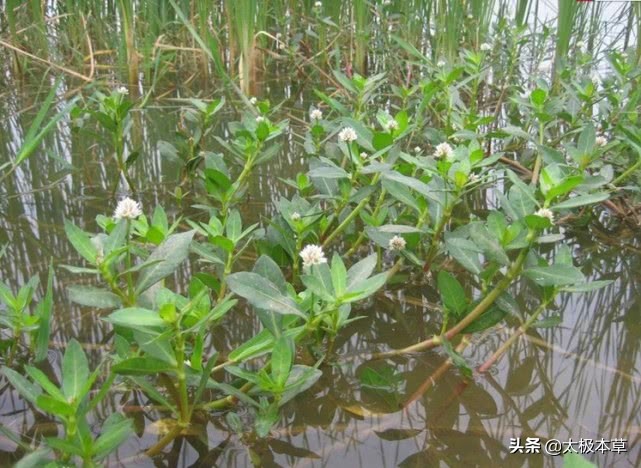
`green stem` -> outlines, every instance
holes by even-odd
[[[616,185],[615,186],[628,177],[638,169],[641,165],[641,152],[637,161],[634,165],[631,166],[619,176],[612,182],[612,185]]]
[[[535,186],[537,185],[542,163],[540,151],[540,147],[537,151],[537,156],[534,167],[532,173],[531,185]],[[543,146],[544,130],[544,123],[540,121],[539,126],[539,146]]]
[[[226,261],[222,279],[221,282],[221,286],[220,291],[218,297],[223,298],[226,292],[226,278],[231,272],[234,258],[233,251],[229,253]]]
[[[184,367],[185,355],[185,343],[184,336],[180,334],[178,329],[176,328],[177,335],[176,342],[176,358],[177,362],[176,371],[178,382],[178,390],[180,401],[180,423],[183,427],[189,424],[191,416],[191,411],[188,400],[188,395],[186,381],[186,376]]]
[[[506,275],[475,307],[470,313],[453,327],[445,333],[445,337],[450,340],[472,323],[488,309],[519,275],[536,236],[536,231],[531,230],[527,236],[528,244],[519,254],[510,267]],[[418,352],[433,348],[441,344],[442,341],[441,336],[436,335],[431,338],[408,347],[383,353],[376,354],[375,358],[380,359],[403,354]]]
[[[333,232],[323,241],[322,246],[325,247],[331,243],[351,222],[359,213],[366,205],[369,201],[371,194],[363,199]],[[376,185],[380,177],[381,173],[377,173],[372,180],[371,185]]]
[[[131,258],[131,251],[130,247],[131,235],[131,219],[126,220],[127,225],[126,236],[127,247],[126,256],[127,282],[127,298],[129,304],[135,304],[135,296],[134,291],[133,278],[131,270],[132,265]]]
[[[490,369],[498,360],[520,336],[524,334],[527,330],[538,318],[546,309],[549,304],[554,298],[555,294],[552,294],[550,298],[541,303],[532,315],[516,331],[510,336],[506,342],[502,344],[496,352],[479,367],[478,372],[483,373]]]
[[[372,216],[374,218],[376,218],[382,207],[385,200],[386,193],[387,193],[385,189],[382,189],[378,199],[375,206]],[[353,254],[363,241],[365,238],[365,231],[362,231],[359,236],[351,248],[347,252],[346,256],[349,256]]]

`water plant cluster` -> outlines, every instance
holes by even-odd
[[[525,14],[532,2],[518,2],[515,31],[498,22],[503,42],[481,42],[492,10],[481,2],[470,2],[471,14],[483,5],[464,47],[437,34],[428,54],[399,35],[393,35],[394,52],[420,73],[367,73],[367,51],[355,41],[353,67],[334,67],[295,114],[287,115],[266,96],[249,95],[256,42],[284,40],[282,36],[254,35],[262,20],[256,1],[225,2],[239,77],[235,82],[221,62],[208,22],[185,16],[185,9],[170,0],[167,11],[197,44],[207,64],[218,70],[227,91],[214,98],[181,99],[180,120],[174,134],[156,143],[162,154],[180,168],[172,194],[181,207],[187,199],[191,207],[173,215],[160,204],[146,203],[130,172],[144,156],[131,142],[136,110],[144,109],[153,92],[140,96],[129,86],[90,85],[42,127],[60,84],[56,81],[15,158],[0,167],[0,181],[11,177],[53,126],[67,116],[74,132],[90,135],[114,155],[108,163],[115,175],[108,206],[90,228],[67,220],[63,230],[79,261],[71,266],[54,261],[38,292],[38,276],[20,285],[7,278],[0,282],[0,352],[3,378],[33,410],[54,420],[61,429],[56,435],[23,439],[8,428],[1,431],[21,448],[20,467],[40,464],[96,466],[106,462],[135,432],[134,419],[123,410],[97,416],[96,408],[110,393],[136,405],[163,428],[154,444],[144,448],[145,456],[156,457],[177,440],[194,434],[204,421],[213,420],[247,446],[253,463],[260,464],[259,446],[279,424],[283,407],[313,390],[324,373],[350,359],[340,352],[349,326],[365,317],[375,296],[411,285],[436,291],[440,302],[430,313],[440,332],[400,348],[369,349],[366,360],[387,363],[390,375],[370,373],[361,378],[363,386],[399,386],[392,364],[432,348],[447,356],[446,364],[468,380],[489,370],[530,329],[560,326],[559,297],[591,292],[612,282],[587,278],[566,237],[569,230],[608,215],[622,223],[635,222],[641,152],[641,133],[638,128],[638,53],[614,51],[607,55],[608,72],[594,77],[592,57],[582,48],[576,55],[579,68],[566,66],[570,36],[560,27],[554,59],[533,71],[533,78],[522,83],[512,82],[521,72],[518,54],[525,41]],[[44,372],[52,319],[58,313],[51,289],[57,269],[75,275],[66,288],[67,301],[92,310],[112,328],[100,364],[91,369],[83,345],[74,339],[66,344],[58,372]],[[293,135],[304,151],[304,171],[281,181],[285,188],[258,220],[244,207],[260,168],[282,154],[283,140]],[[352,2],[355,28],[371,40],[374,15],[403,8],[398,2]],[[469,363],[464,350],[505,324],[511,327],[498,348],[478,365]],[[217,339],[231,315],[248,313],[260,323],[260,330],[248,339],[232,336],[226,344]],[[130,79],[137,77],[134,31],[123,29]],[[453,29],[468,15],[449,4],[445,12],[428,2]],[[323,14],[330,2],[316,2],[307,13],[329,29],[336,25]],[[524,311],[513,297],[515,288],[526,288],[536,305]],[[134,24],[134,11],[128,2],[119,2],[119,15]],[[161,70],[170,63],[160,51],[146,66]],[[193,9],[208,18],[205,3],[196,2]],[[308,35],[326,41],[322,28]],[[328,53],[318,70],[335,58]]]

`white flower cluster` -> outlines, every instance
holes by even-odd
[[[128,95],[129,93],[128,87],[122,86],[118,88],[117,88],[116,92],[122,95]]]
[[[608,141],[606,137],[601,135],[595,138],[595,144],[599,147],[603,147],[607,145],[608,143]]]
[[[119,201],[114,214],[114,219],[134,219],[138,217],[142,214],[141,205],[137,202],[128,197]]]
[[[389,119],[385,124],[385,129],[388,131],[392,131],[398,129],[398,122],[394,119]]]
[[[301,215],[297,212],[295,212],[291,214],[291,220],[294,222],[296,222],[300,220],[301,219]]]
[[[357,136],[356,132],[353,128],[349,127],[345,127],[338,133],[339,140],[345,142],[350,143],[356,140]]]
[[[480,50],[483,51],[488,51],[492,50],[492,46],[488,43],[482,43],[480,46]]]
[[[318,245],[311,244],[304,247],[300,254],[299,254],[303,261],[303,266],[308,267],[314,265],[318,265],[323,263],[327,263],[322,247]]]
[[[434,154],[434,157],[439,158],[443,158],[447,159],[451,157],[453,153],[453,148],[446,142],[444,142],[436,146]]]
[[[255,97],[251,97],[249,100],[250,104],[255,105],[257,102],[257,98]]]
[[[549,219],[552,224],[554,221],[554,214],[550,209],[546,208],[540,208],[535,214],[535,215],[540,217]]]
[[[321,110],[316,108],[315,108],[310,111],[310,119],[313,121],[317,121],[322,119],[323,118],[323,114]]]
[[[398,251],[404,250],[406,246],[406,242],[404,238],[398,235],[396,235],[390,239],[388,245],[389,250]]]

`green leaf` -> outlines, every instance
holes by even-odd
[[[255,307],[277,313],[295,315],[306,318],[297,305],[292,299],[282,294],[277,287],[272,282],[253,272],[238,272],[227,277],[227,284],[231,291],[244,298]]]
[[[452,235],[445,235],[445,245],[449,254],[465,268],[472,273],[476,274],[480,274],[482,270],[478,252],[478,247],[472,242],[466,239]]]
[[[454,313],[457,317],[461,316],[467,307],[467,302],[464,289],[455,277],[445,270],[440,270],[437,279],[438,288],[445,307]]]
[[[51,320],[51,315],[53,307],[53,298],[52,293],[54,272],[52,263],[50,263],[49,267],[46,294],[37,306],[35,313],[38,318],[38,327],[35,340],[35,362],[39,362],[43,360],[47,357],[49,343]]]
[[[355,264],[347,271],[346,286],[346,290],[357,290],[359,289],[358,285],[364,282],[372,273],[376,267],[377,259],[377,254],[373,253]]]
[[[85,396],[81,394],[83,387],[89,376],[89,365],[85,354],[80,344],[74,338],[68,343],[63,357],[62,366],[62,387],[63,393],[68,401],[76,401]]]
[[[118,374],[127,375],[138,375],[155,374],[175,370],[175,367],[162,360],[150,357],[135,357],[126,359],[112,366],[112,371]]]
[[[441,202],[440,198],[435,195],[432,189],[426,184],[415,178],[406,176],[394,171],[384,173],[383,177],[386,179],[391,180],[402,184],[414,190],[422,195],[426,198],[440,204]]]
[[[335,299],[333,295],[326,289],[320,277],[312,275],[301,275],[300,278],[304,286],[316,296],[327,302],[333,302]]]
[[[173,273],[183,261],[187,258],[189,251],[189,247],[196,231],[192,230],[184,233],[171,235],[150,254],[145,263],[150,264],[150,266],[142,270],[138,277],[135,290],[138,295],[165,277]]]
[[[498,323],[507,315],[506,311],[498,307],[493,307],[484,313],[478,318],[465,328],[461,333],[473,333],[485,330],[492,327]]]
[[[346,303],[362,300],[372,295],[385,284],[388,278],[388,272],[382,272],[368,279],[349,288],[344,296],[343,295],[342,301]]]
[[[98,460],[103,458],[113,451],[132,435],[133,430],[131,420],[118,413],[112,413],[103,425],[102,433],[96,440],[92,447],[92,455]]]
[[[53,383],[49,379],[42,371],[35,367],[31,366],[25,366],[25,371],[31,378],[36,384],[40,385],[44,391],[54,398],[63,401],[67,399],[60,389]]]
[[[561,291],[582,293],[580,292],[588,292],[596,290],[609,285],[613,283],[613,280],[599,280],[597,281],[593,281],[586,283],[580,284],[576,284],[569,286],[562,287]]]
[[[336,179],[340,179],[349,178],[349,174],[344,170],[337,166],[320,166],[309,171],[307,175],[311,178],[319,178]]]
[[[97,252],[96,248],[92,243],[89,235],[69,221],[65,220],[64,225],[65,231],[68,239],[79,254],[88,261],[93,264],[96,264]]]
[[[112,313],[107,317],[103,319],[115,325],[129,328],[148,327],[164,327],[165,323],[156,311],[141,308],[133,307],[118,310]]]
[[[599,203],[602,201],[606,200],[610,197],[608,193],[600,192],[586,195],[582,195],[568,199],[551,207],[551,209],[556,211],[566,209],[572,208]]]
[[[50,461],[51,450],[48,448],[43,448],[34,451],[28,454],[18,461],[14,466],[14,468],[39,468],[43,466],[43,465],[47,467],[50,466],[46,463]]]
[[[261,255],[256,262],[253,269],[253,272],[258,274],[265,278],[275,285],[282,293],[286,293],[286,280],[278,264],[270,257],[266,255]]]
[[[283,388],[288,379],[291,368],[294,355],[294,344],[291,338],[282,335],[275,343],[271,359],[271,368],[272,378],[279,388]]]
[[[104,289],[90,286],[74,285],[67,288],[69,298],[71,301],[81,305],[103,309],[120,307],[122,304],[120,298],[115,294]]]
[[[337,297],[341,297],[346,289],[347,278],[347,274],[345,266],[342,260],[338,254],[334,254],[331,265],[331,274],[332,282],[334,293]]]
[[[584,283],[585,279],[583,275],[579,269],[573,266],[558,264],[554,265],[541,267],[532,267],[525,270],[524,274],[535,282],[541,286],[565,286],[580,283]]]
[[[558,315],[553,315],[551,316],[534,322],[531,326],[534,328],[552,328],[557,326],[562,323],[562,318]]]
[[[50,397],[46,395],[39,395],[36,400],[36,404],[39,408],[48,413],[58,416],[67,417],[71,416],[75,414],[75,410],[69,403]]]
[[[479,223],[472,223],[470,226],[470,234],[473,242],[482,249],[483,253],[491,260],[505,266],[510,265],[510,260],[500,244],[496,237],[492,236],[486,227]]]
[[[163,361],[173,367],[177,367],[177,362],[175,354],[168,337],[165,335],[160,336],[148,334],[134,329],[134,336],[135,340],[145,353],[152,357]]]
[[[23,398],[30,402],[35,404],[38,397],[42,392],[38,386],[30,382],[24,377],[14,370],[7,367],[3,367],[2,372],[13,387]]]
[[[57,451],[64,454],[75,455],[79,457],[83,457],[83,452],[81,447],[76,444],[63,439],[51,437],[44,438],[48,446]],[[60,465],[54,465],[57,467]]]
[[[538,89],[533,90],[530,95],[530,102],[535,106],[540,108],[544,105],[547,95],[546,91],[540,88],[536,88]]]
[[[373,137],[372,144],[375,150],[379,151],[392,145],[394,140],[391,134],[387,132],[375,132]]]
[[[228,356],[228,360],[234,362],[239,362],[262,355],[270,350],[275,340],[274,337],[269,330],[264,329],[256,335],[236,348]],[[305,328],[304,326],[293,328],[285,331],[284,335],[295,339]]]

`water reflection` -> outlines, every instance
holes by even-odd
[[[258,458],[267,466],[558,466],[561,460],[542,455],[510,455],[508,448],[511,437],[569,440],[628,438],[628,454],[601,453],[592,457],[600,466],[640,466],[641,386],[639,347],[641,342],[640,308],[641,248],[638,236],[613,220],[607,220],[567,234],[574,240],[573,254],[588,277],[614,280],[608,287],[583,295],[562,295],[552,313],[559,314],[564,322],[560,327],[534,330],[512,347],[490,374],[466,381],[455,368],[438,375],[446,357],[437,351],[381,362],[368,360],[374,351],[402,347],[424,339],[439,329],[437,291],[420,279],[412,279],[414,286],[401,290],[392,286],[358,311],[364,318],[345,329],[336,345],[342,358],[324,369],[323,378],[308,392],[287,405],[277,430],[267,440],[247,442],[229,434],[220,416],[204,417],[192,435],[176,440],[166,453],[153,460],[138,455],[160,438],[162,415],[148,407],[145,396],[116,387],[94,412],[97,421],[118,410],[134,419],[137,437],[129,440],[108,462],[113,465],[168,466],[246,466]],[[0,278],[14,287],[37,275],[44,280],[50,257],[56,265],[73,264],[78,260],[62,231],[64,218],[93,231],[96,215],[112,211],[115,202],[111,195],[115,176],[109,148],[61,122],[35,155],[0,187],[0,245],[8,244],[6,256],[0,260]],[[161,202],[173,220],[184,210],[199,215],[191,206],[199,200],[197,191],[181,202],[170,196],[176,185],[177,166],[162,158],[156,143],[172,133],[179,115],[175,108],[157,108],[138,114],[130,144],[143,152],[131,173],[147,212]],[[62,347],[73,336],[84,342],[92,365],[96,367],[109,348],[109,328],[95,311],[68,303],[65,288],[81,280],[57,268],[54,292],[57,299],[49,360],[44,369],[49,376],[59,375]],[[293,176],[306,167],[295,138],[296,128],[285,142],[282,153],[254,176],[252,193],[242,209],[255,220],[272,209],[273,203],[287,188],[277,178]],[[0,423],[30,445],[33,438],[55,435],[59,428],[45,416],[24,403],[3,380],[0,384]],[[210,339],[217,350],[225,350],[250,337],[260,328],[251,311],[239,310]],[[3,154],[15,154],[30,118],[25,115],[0,122],[0,146]],[[505,338],[505,328],[487,333],[463,353],[471,365],[481,364]],[[0,435],[0,465],[7,465],[25,452],[5,435]],[[537,296],[523,283],[512,289],[522,312],[531,310]],[[393,377],[393,388],[363,386],[363,375],[371,370]],[[187,265],[170,280],[181,290],[184,278],[200,265]],[[18,115],[18,103],[8,99],[3,102],[3,115]],[[518,322],[514,317],[507,322],[511,327]]]

